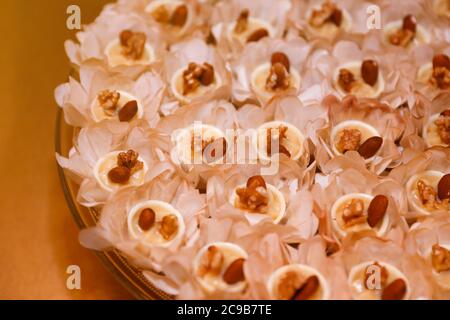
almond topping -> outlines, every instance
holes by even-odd
[[[383,195],[376,195],[372,200],[369,205],[368,210],[368,219],[367,221],[370,227],[373,228],[378,225],[379,222],[382,221],[383,217],[385,216],[389,201],[387,197]]]
[[[372,60],[364,60],[361,66],[361,74],[363,79],[368,85],[373,86],[377,83],[379,70],[378,64],[376,61]]]
[[[358,149],[360,145],[361,139],[361,132],[357,129],[344,129],[339,133],[337,142],[336,146],[339,152],[343,154],[348,151],[354,151]]]
[[[262,28],[255,30],[247,39],[247,43],[260,41],[259,40],[261,39],[269,36],[269,32],[265,29],[263,28]]]
[[[412,15],[407,15],[403,20],[402,28],[393,33],[389,36],[389,40],[391,44],[398,46],[406,47],[412,41],[415,36],[417,23],[415,17]]]
[[[417,21],[415,17],[416,16],[410,15],[406,15],[403,20],[402,27],[404,30],[408,30],[414,33],[416,33]]]
[[[172,239],[177,232],[179,227],[178,220],[178,219],[175,215],[171,214],[163,217],[159,231],[159,232],[163,237],[166,241]]]
[[[368,159],[374,156],[382,146],[383,140],[381,137],[373,136],[365,141],[358,149],[358,152],[363,158]]]
[[[434,269],[438,272],[445,272],[450,270],[450,250],[446,250],[448,249],[442,247],[435,243],[432,247],[432,264]]]
[[[237,204],[240,209],[247,210],[252,212],[265,213],[269,200],[268,192],[264,180],[261,176],[256,176],[250,178],[247,182],[247,187],[243,188],[239,188],[235,191],[239,198],[239,202]]]
[[[131,174],[130,169],[126,167],[123,167],[119,166],[112,169],[108,172],[108,177],[111,182],[118,184],[125,184],[129,181]]]
[[[224,261],[224,257],[222,253],[218,247],[212,245],[208,247],[207,251],[201,258],[200,265],[198,270],[198,274],[201,278],[207,274],[216,275],[220,275]]]
[[[126,57],[133,60],[137,60],[141,59],[144,53],[145,45],[147,38],[146,34],[142,32],[133,32],[129,30],[124,30],[120,35],[120,40],[122,48],[122,54]]]
[[[249,10],[248,9],[244,9],[240,14],[237,20],[234,28],[234,32],[237,34],[240,34],[246,31],[248,27]]]
[[[230,285],[232,285],[245,280],[245,276],[243,267],[245,262],[245,259],[241,258],[234,260],[229,266],[224,273],[223,278],[224,282]]]
[[[139,216],[138,223],[139,227],[144,231],[147,231],[152,228],[155,222],[155,213],[152,209],[148,208],[144,208],[146,209],[142,210]]]
[[[307,278],[303,285],[297,290],[295,294],[292,298],[292,300],[308,300],[318,289],[320,285],[319,279],[318,277],[314,275]]]
[[[405,296],[407,289],[406,282],[402,279],[396,279],[387,286],[384,289],[382,293],[381,299],[384,300],[402,300]]]
[[[364,202],[360,199],[352,199],[352,200],[344,205],[342,213],[342,218],[347,228],[355,225],[364,223],[367,221],[367,217],[364,213]]]
[[[344,68],[339,70],[338,83],[341,88],[347,93],[351,92],[351,91],[353,87],[356,83],[356,81],[355,77],[352,72]]]
[[[132,120],[136,115],[138,111],[138,106],[137,101],[133,100],[128,102],[119,110],[118,116],[120,121],[123,122],[128,122]]]
[[[450,174],[445,174],[440,180],[438,184],[438,196],[440,200],[449,199],[450,199]]]
[[[170,24],[177,27],[183,27],[186,23],[188,15],[188,8],[185,4],[178,6],[173,13],[170,19]]]
[[[289,73],[290,69],[290,61],[288,57],[285,53],[281,52],[276,52],[272,54],[271,59],[271,64],[273,65],[277,63],[281,63]]]
[[[112,116],[115,114],[117,107],[118,102],[120,99],[120,93],[116,91],[104,90],[99,93],[97,97],[99,104],[102,108],[104,112],[107,116]]]

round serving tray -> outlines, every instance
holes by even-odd
[[[114,277],[120,283],[138,299],[171,299],[168,295],[154,287],[143,275],[141,271],[130,264],[127,261],[117,250],[102,252],[94,251],[106,268]],[[76,201],[76,197],[78,190],[78,185],[74,183],[61,167],[57,166],[61,185],[69,208],[72,215],[79,228],[82,229],[94,226],[98,220],[99,216],[99,211],[81,206]],[[55,134],[55,148],[57,153],[62,155],[67,156],[72,146],[77,130],[65,123],[62,110],[58,109],[56,121]]]

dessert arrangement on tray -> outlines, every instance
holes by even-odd
[[[97,226],[80,231],[82,245],[100,251],[116,250],[156,288],[178,299],[450,299],[450,0],[349,1],[263,0],[122,0],[106,6],[97,19],[77,33],[76,40],[64,43],[73,71],[68,81],[57,88],[54,95],[68,125],[74,127],[73,146],[68,154],[57,154],[57,161],[79,186],[76,202],[100,213]]]

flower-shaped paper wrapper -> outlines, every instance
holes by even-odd
[[[98,96],[103,90],[118,91],[123,91],[138,99],[142,105],[143,111],[143,118],[150,126],[155,126],[159,120],[159,110],[165,91],[165,85],[160,77],[156,74],[151,72],[147,72],[143,74],[135,81],[124,76],[117,75],[113,75],[102,68],[94,65],[84,65],[80,68],[78,81],[70,76],[69,82],[59,85],[55,91],[55,97],[58,104],[64,111],[65,121],[69,124],[75,127],[85,127],[95,122],[91,108]]]
[[[112,193],[102,188],[95,177],[94,170],[98,161],[104,156],[115,151],[125,151],[132,150],[138,153],[148,168],[144,178],[145,183],[160,175],[164,175],[171,176],[175,170],[174,166],[170,161],[170,157],[162,151],[167,143],[162,136],[151,129],[139,127],[130,127],[130,124],[107,121],[81,129],[76,138],[74,147],[71,149],[67,158],[57,154],[57,160],[60,166],[69,171],[71,175],[80,186],[77,197],[77,201],[81,204],[87,207],[93,207],[105,204]]]

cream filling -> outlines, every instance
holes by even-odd
[[[417,45],[430,43],[431,39],[431,37],[428,31],[423,27],[419,24],[417,24],[416,27],[416,33],[412,41],[411,42],[407,47],[411,47],[411,45],[415,46]],[[389,40],[390,35],[391,35],[403,27],[403,21],[402,19],[400,20],[394,21],[387,24],[384,28],[385,42],[389,44],[391,44]]]
[[[444,174],[442,172],[431,170],[423,172],[414,175],[409,179],[406,185],[407,196],[410,209],[416,210],[418,212],[424,215],[429,215],[433,213],[433,211],[429,212],[422,203],[417,187],[417,183],[419,179],[423,180],[426,184],[432,186],[437,191],[437,186],[440,180]]]
[[[98,160],[93,170],[94,177],[102,188],[108,192],[112,192],[124,187],[134,186],[134,187],[142,185],[144,183],[146,172],[147,174],[148,169],[147,165],[144,160],[140,157],[137,159],[142,162],[143,162],[144,166],[142,170],[136,171],[130,178],[127,184],[117,184],[110,181],[108,177],[108,173],[114,168],[117,167],[117,159],[119,154],[126,151],[116,151],[107,154]]]
[[[172,136],[172,140],[175,145],[176,149],[177,161],[182,164],[200,164],[205,163],[203,153],[201,149],[202,140],[206,141],[211,140],[215,140],[221,138],[225,138],[225,134],[218,128],[211,125],[201,124],[197,125],[195,124],[174,132]],[[206,164],[212,165],[225,162],[225,159],[217,157],[219,158],[214,162]],[[194,149],[194,155],[192,152],[192,137],[194,136],[198,137],[195,141],[196,145]]]
[[[274,91],[266,89],[266,83],[269,76],[270,75],[271,63],[266,63],[261,65],[260,65],[252,72],[251,77],[251,86],[257,95],[261,97],[265,100],[269,100],[277,93],[283,91]],[[295,88],[297,92],[300,87],[300,83],[301,79],[299,74],[297,70],[291,67],[290,69],[289,76],[290,85],[289,88]]]
[[[100,105],[97,96],[93,101],[90,108],[91,114],[95,122],[100,122],[103,120],[118,118],[118,114],[119,110],[123,108],[125,104],[131,101],[136,101],[138,108],[137,114],[133,117],[138,119],[142,118],[144,113],[144,109],[140,100],[134,96],[126,92],[119,90],[120,98],[117,104],[117,111],[113,116],[109,116],[104,112],[104,108]]]
[[[447,147],[448,145],[443,142],[442,141],[439,135],[435,122],[440,116],[440,114],[435,114],[429,118],[427,123],[426,124],[423,129],[423,137],[428,147],[439,146]]]
[[[356,300],[380,300],[381,298],[382,290],[376,289],[367,289],[365,285],[365,274],[367,267],[377,262],[382,267],[386,268],[388,273],[388,277],[386,283],[387,285],[399,278],[404,280],[406,284],[407,290],[403,299],[404,300],[408,300],[410,296],[411,292],[409,282],[405,275],[397,268],[391,264],[379,261],[370,261],[359,264],[353,267],[349,273],[348,282],[352,292],[353,296]]]
[[[334,81],[334,86],[338,93],[343,97],[349,94],[352,94],[359,98],[377,98],[384,91],[385,85],[383,74],[379,70],[377,81],[375,85],[371,86],[364,82],[361,73],[361,69],[362,61],[352,61],[339,66],[335,71],[333,79]],[[339,84],[339,71],[342,69],[347,69],[355,76],[356,84],[349,93],[343,90]]]
[[[274,154],[271,158],[267,153],[267,133],[269,129],[277,129],[280,127],[287,127],[286,136],[281,143],[288,150],[291,155],[291,159],[296,160],[300,159],[304,152],[304,146],[305,138],[298,128],[286,122],[280,121],[271,121],[273,122],[268,122],[262,125],[258,128],[258,133],[257,146],[258,154],[260,158],[266,160],[270,160],[277,155]],[[272,134],[272,138],[278,137],[279,135],[277,130],[273,130]]]
[[[196,90],[190,92],[185,95],[183,94],[184,88],[184,83],[183,74],[187,67],[181,68],[174,73],[170,82],[171,90],[174,95],[176,99],[183,103],[189,103],[196,98],[203,96],[208,93],[216,89],[222,85],[222,81],[218,73],[215,72],[214,82],[207,86],[200,85]]]
[[[238,41],[240,44],[245,45],[249,36],[257,30],[262,28],[267,30],[270,38],[275,37],[275,32],[272,26],[267,22],[261,19],[256,18],[252,17],[248,17],[248,25],[246,30],[238,34],[234,32],[235,27],[237,22],[235,21],[229,24],[227,28],[227,37],[230,43],[234,41],[232,40]]]
[[[186,2],[177,0],[157,0],[152,2],[143,10],[148,14],[152,15],[155,10],[157,10],[160,6],[164,6],[168,12],[171,17],[172,15],[177,8],[182,5],[186,5]],[[184,34],[187,30],[190,25],[191,25],[193,17],[190,11],[190,7],[188,5],[187,7],[188,9],[186,22],[183,27],[180,28],[169,24],[166,26],[168,26],[174,29],[180,29],[175,31],[180,34]]]
[[[277,289],[284,275],[288,272],[294,272],[298,274],[306,280],[309,276],[317,276],[319,280],[320,285],[318,289],[308,300],[325,300],[329,299],[330,291],[329,284],[321,273],[315,269],[309,266],[301,264],[291,264],[280,267],[272,273],[267,283],[267,287],[271,298],[275,300],[280,298],[280,296]]]
[[[352,27],[353,22],[351,16],[348,11],[344,9],[340,9],[342,12],[342,23],[338,28],[333,22],[328,22],[321,26],[317,27],[312,26],[309,22],[311,17],[314,10],[321,10],[321,4],[308,10],[306,15],[308,23],[308,29],[314,34],[322,38],[332,39],[336,37],[340,30],[347,31]]]
[[[368,139],[374,136],[381,136],[375,128],[368,124],[358,120],[348,120],[340,123],[333,128],[331,132],[330,138],[330,142],[332,146],[333,152],[337,155],[343,155],[337,148],[337,144],[339,140],[339,134],[345,129],[358,129],[361,133],[361,139],[360,144],[364,143]],[[370,161],[373,157],[371,158],[365,160]]]
[[[142,202],[134,206],[128,213],[127,222],[128,230],[132,238],[139,240],[145,245],[150,246],[167,247],[180,240],[185,231],[185,226],[183,218],[179,211],[174,208],[171,204],[156,200],[150,200],[148,201]],[[167,240],[162,236],[158,229],[163,218],[168,215],[172,215],[176,216],[178,223],[178,231],[171,239]],[[142,230],[139,225],[139,218],[141,211],[148,208],[151,209],[155,212],[155,223],[152,228],[146,231]]]
[[[432,266],[432,249],[430,248],[427,256],[427,260],[430,265],[432,269],[433,275],[436,280],[438,283],[438,285],[447,290],[450,290],[450,270],[441,272],[437,272]],[[440,244],[438,245],[448,250],[450,250],[450,244]]]
[[[194,272],[200,285],[208,292],[213,292],[218,290],[228,292],[240,292],[244,290],[247,284],[247,281],[241,281],[232,285],[226,283],[223,279],[223,275],[232,262],[240,258],[247,259],[248,257],[247,253],[239,246],[235,244],[227,242],[214,242],[216,243],[211,243],[203,247],[198,253],[194,259],[193,266]],[[210,246],[214,246],[218,248],[223,255],[224,259],[220,273],[216,275],[208,273],[201,277],[198,274],[202,258]]]
[[[248,211],[248,213],[257,214],[268,215],[276,225],[283,219],[286,211],[286,202],[282,193],[274,186],[270,184],[266,184],[268,196],[269,197],[268,201],[267,210],[265,213],[260,213]],[[239,198],[236,192],[238,188],[246,188],[246,184],[243,184],[236,187],[231,195],[230,200],[230,204],[234,206],[235,208],[239,209]]]
[[[155,60],[155,56],[153,48],[147,43],[145,45],[145,49],[141,58],[136,60],[128,58],[122,54],[122,47],[119,39],[115,39],[110,42],[105,49],[104,54],[106,55],[108,62],[111,67],[126,66],[145,65],[149,65]]]
[[[353,199],[358,199],[363,201],[364,205],[364,212],[367,217],[367,211],[371,201],[374,197],[370,195],[362,193],[353,193],[341,197],[334,203],[331,209],[331,220],[333,228],[338,234],[341,237],[345,237],[349,233],[355,233],[368,230],[374,230],[378,236],[382,236],[386,234],[389,226],[389,219],[388,214],[385,214],[382,220],[378,225],[373,228],[371,228],[367,222],[366,222],[348,227],[345,224],[343,217],[343,210],[345,205],[349,203]]]
[[[433,74],[433,66],[431,62],[430,62],[421,66],[418,71],[417,74],[416,78],[419,83],[425,84],[429,84],[429,82]]]

